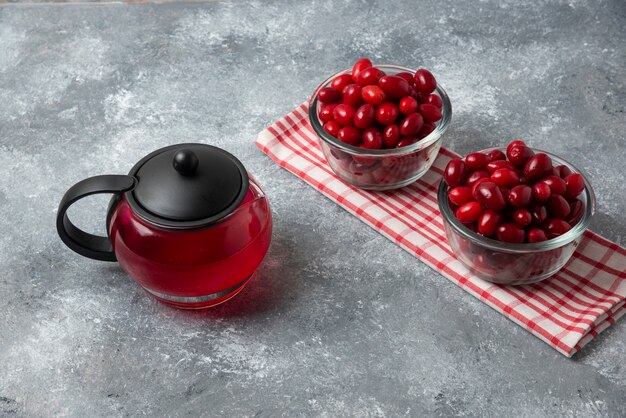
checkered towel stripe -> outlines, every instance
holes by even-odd
[[[327,164],[317,141],[317,137],[308,120],[308,107],[306,102],[260,133],[256,142],[260,149],[279,165],[295,174],[345,209],[475,297],[479,299],[535,335],[569,358],[626,312],[626,249],[590,231],[585,232],[584,237],[569,263],[551,279],[532,285],[510,287],[497,285],[481,280],[468,271],[455,257],[447,241],[436,197],[438,185],[447,162],[458,155],[443,148],[429,172],[411,186],[389,192],[374,192],[357,189],[345,183],[335,175]]]

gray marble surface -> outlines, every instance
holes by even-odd
[[[444,145],[462,153],[523,138],[531,145],[558,153],[588,173],[599,201],[592,229],[623,245],[626,235],[625,162],[626,4],[622,1],[347,1],[296,1],[274,2],[217,1],[204,4],[125,5],[121,4],[0,5],[0,352],[0,416],[401,416],[626,416],[626,324],[621,320],[570,360],[453,285],[269,160],[253,144],[257,132],[306,99],[320,80],[364,55],[378,62],[430,67],[451,96],[455,115]],[[70,251],[58,239],[54,226],[57,204],[67,188],[82,178],[103,173],[126,173],[140,157],[161,146],[190,140],[215,144],[236,154],[263,184],[271,199],[275,223],[272,248],[255,281],[230,303],[202,312],[185,312],[163,306],[146,295],[114,264],[89,260]],[[106,198],[82,201],[71,215],[89,231],[103,231]]]

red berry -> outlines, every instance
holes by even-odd
[[[345,126],[338,130],[337,138],[341,141],[347,144],[355,146],[361,143],[361,131],[357,128],[350,126]]]
[[[544,178],[539,182],[545,184],[549,186],[552,193],[560,195],[564,194],[566,190],[566,182],[559,177],[553,176],[549,176]]]
[[[436,122],[440,120],[442,116],[441,109],[438,107],[432,104],[425,103],[420,105],[419,111],[426,122]]]
[[[318,98],[320,102],[325,103],[334,103],[338,102],[341,98],[341,92],[336,89],[332,87],[327,87],[321,89],[318,94]]]
[[[540,204],[536,204],[534,205],[533,205],[529,208],[531,212],[534,222],[538,224],[542,224],[547,218],[547,210],[545,206]]]
[[[408,146],[413,144],[419,141],[419,138],[415,137],[403,136],[400,140],[396,146],[396,148],[400,148]]]
[[[558,171],[558,174],[555,175],[557,175],[563,179],[564,179],[572,173],[571,169],[564,165],[560,165],[554,168]]]
[[[517,172],[510,169],[503,168],[495,171],[490,176],[491,180],[499,186],[506,187],[513,187],[520,183],[520,178]]]
[[[340,92],[342,92],[345,87],[350,84],[354,83],[354,81],[351,75],[349,74],[345,74],[335,77],[331,83],[331,86]]]
[[[525,239],[525,231],[518,225],[514,223],[503,223],[497,227],[496,233],[498,239],[505,242],[514,243],[523,243]]]
[[[525,146],[520,145],[516,145],[510,148],[507,148],[507,156],[509,160],[514,166],[519,168],[524,167],[528,159],[534,155],[534,152],[529,148]]]
[[[444,171],[444,179],[448,186],[452,188],[461,185],[465,179],[466,172],[467,172],[465,164],[462,159],[456,158],[449,161]]]
[[[522,208],[515,210],[513,214],[513,221],[518,225],[522,227],[525,227],[529,225],[532,221],[532,216],[529,210],[525,208]]]
[[[381,149],[383,144],[383,139],[382,134],[380,130],[376,128],[368,128],[363,131],[362,138],[363,148],[372,149]]]
[[[419,107],[419,104],[416,99],[410,96],[408,96],[401,99],[398,106],[400,111],[401,112],[406,115],[413,113],[415,113]]]
[[[364,104],[357,109],[355,113],[353,121],[354,125],[358,128],[363,129],[367,128],[374,123],[375,113],[374,106],[370,104]]]
[[[377,85],[379,79],[385,75],[382,71],[374,67],[372,67],[361,70],[355,78],[355,82],[362,87],[370,85]]]
[[[582,218],[584,214],[585,207],[583,202],[579,199],[575,199],[574,201],[570,203],[570,214],[564,220],[569,223],[572,227],[576,225]]]
[[[333,112],[334,108],[338,105],[334,104],[325,104],[321,106],[321,107],[318,115],[320,120],[323,122],[327,122],[333,120],[334,120]]]
[[[566,186],[565,197],[569,199],[573,199],[577,197],[584,190],[585,186],[584,178],[581,174],[575,173],[567,176],[565,179]]]
[[[347,104],[355,108],[357,108],[363,104],[363,101],[361,96],[362,88],[355,84],[350,84],[343,89],[343,96],[342,103]]]
[[[546,234],[545,231],[540,228],[536,227],[533,227],[528,230],[527,236],[528,242],[533,243],[545,241],[548,239]]]
[[[514,170],[514,168],[511,163],[505,160],[493,160],[487,164],[486,167],[489,172],[492,173],[497,170],[503,168]]]
[[[386,99],[385,93],[379,86],[375,85],[368,85],[362,88],[361,95],[362,99],[366,102],[377,106],[383,103]]]
[[[571,209],[569,204],[566,199],[562,196],[557,194],[552,194],[548,200],[547,205],[549,212],[552,216],[557,218],[564,219],[569,215]]]
[[[462,206],[464,204],[474,200],[472,193],[472,191],[469,187],[465,186],[459,186],[452,188],[449,192],[448,197],[452,203],[458,206]]]
[[[378,85],[382,88],[388,98],[399,99],[409,95],[409,85],[407,81],[400,77],[393,75],[382,76],[378,81]]]
[[[489,155],[490,162],[493,162],[502,160],[506,160],[506,155],[501,151],[496,149],[487,153],[488,157]]]
[[[530,187],[526,185],[518,185],[513,187],[510,191],[508,195],[508,201],[511,206],[518,208],[526,207],[531,201],[532,195],[532,191]]]
[[[547,201],[552,193],[550,186],[546,183],[542,182],[539,182],[532,186],[532,197],[537,201],[542,202]]]
[[[429,94],[425,99],[424,103],[429,104],[435,105],[437,107],[441,109],[443,104],[442,100],[439,95],[433,94]]]
[[[551,218],[546,223],[545,227],[547,234],[549,238],[555,238],[569,231],[571,227],[567,222],[561,219]]]
[[[401,72],[394,75],[402,78],[410,85],[408,86],[413,86],[414,84],[414,78],[412,74],[407,72]]]
[[[377,107],[376,112],[376,119],[379,124],[384,125],[388,125],[393,124],[396,120],[399,114],[398,107],[394,103],[390,102],[386,102]]]
[[[471,170],[476,170],[485,169],[489,161],[489,157],[487,155],[480,152],[469,153],[465,158],[465,162],[467,167]]]
[[[435,125],[431,123],[424,123],[421,130],[417,133],[418,138],[422,139],[426,137],[436,129]]]
[[[424,95],[430,94],[435,90],[437,85],[435,77],[428,70],[424,69],[418,69],[414,75],[415,87],[418,92]]]
[[[552,172],[552,160],[547,154],[543,153],[538,153],[528,159],[524,167],[523,173],[525,177],[531,180],[535,180],[539,179],[548,175]]]
[[[423,127],[424,121],[422,117],[419,113],[413,113],[406,116],[402,121],[400,125],[400,133],[405,136],[409,136],[416,135],[421,129]]]
[[[467,224],[471,223],[475,221],[479,218],[482,213],[482,208],[480,204],[476,202],[468,202],[458,208],[456,212],[456,216],[461,223]]]
[[[400,133],[398,125],[393,124],[385,127],[383,131],[383,141],[384,145],[388,148],[392,148],[396,146],[400,139]]]
[[[504,209],[506,205],[505,199],[501,191],[495,183],[491,182],[483,182],[477,186],[475,190],[475,196],[477,201],[485,208],[497,211]]]
[[[490,182],[492,181],[488,178],[490,177],[483,177],[478,179],[472,183],[471,187],[472,191],[472,195],[476,198],[476,190],[479,184],[486,182]]]
[[[484,178],[489,178],[489,173],[485,170],[476,170],[478,171],[471,172],[467,178],[465,182],[465,185],[472,187],[479,179]]]
[[[353,120],[355,114],[355,110],[353,107],[346,104],[338,104],[333,111],[333,115],[334,119],[339,125],[346,126],[352,126]]]
[[[518,146],[526,146],[526,144],[521,140],[515,140],[508,144],[506,151],[507,154],[513,147]]]
[[[477,230],[481,234],[485,236],[490,237],[494,235],[497,228],[502,220],[502,215],[498,212],[491,210],[485,210],[482,214],[478,220]]]
[[[336,138],[341,127],[338,123],[332,120],[331,121],[327,121],[323,126],[324,130],[330,135]]]
[[[363,58],[361,59],[357,60],[352,69],[352,78],[356,78],[359,73],[363,70],[372,67],[372,62],[367,58]]]

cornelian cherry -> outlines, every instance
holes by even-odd
[[[326,122],[323,126],[324,129],[327,133],[336,138],[341,127],[338,123],[333,120],[331,120]]]
[[[386,99],[385,93],[379,86],[375,85],[368,85],[363,87],[361,91],[361,98],[367,103],[378,106],[383,103]]]
[[[354,116],[353,122],[355,127],[363,129],[367,128],[374,123],[375,117],[375,109],[373,105],[369,104],[364,104],[357,109]]]
[[[337,138],[341,141],[347,144],[356,146],[361,143],[361,132],[359,129],[352,126],[344,126],[338,130]]]
[[[489,161],[489,157],[485,154],[478,152],[468,154],[465,158],[465,162],[467,167],[472,170],[476,170],[485,169]]]
[[[357,108],[363,104],[363,100],[361,96],[362,92],[362,88],[355,84],[350,84],[343,89],[343,94],[342,103],[347,104],[355,108]]]
[[[361,71],[368,68],[372,67],[372,61],[367,58],[363,58],[361,59],[357,60],[352,69],[352,78],[356,78]]]
[[[341,100],[341,92],[336,89],[332,87],[327,87],[321,89],[318,94],[318,98],[320,102],[325,103],[335,103]]]
[[[453,188],[449,191],[448,197],[452,203],[458,206],[462,206],[464,204],[474,200],[472,193],[472,191],[469,187],[465,186],[458,186]]]
[[[444,179],[449,187],[455,187],[460,185],[464,182],[466,173],[467,172],[465,164],[462,159],[456,158],[449,161],[444,171]]]
[[[383,131],[383,142],[386,147],[391,148],[395,147],[398,143],[400,139],[400,133],[398,125],[392,124],[385,127]]]
[[[353,123],[353,119],[355,114],[355,110],[352,106],[345,104],[338,104],[333,110],[333,117],[336,122],[340,125],[345,126],[351,126]]]
[[[359,85],[363,87],[370,85],[376,85],[379,79],[385,75],[382,71],[374,67],[369,67],[361,71],[354,77],[354,81]]]
[[[519,175],[516,171],[511,169],[502,168],[493,172],[490,177],[493,182],[499,186],[506,187],[513,187],[520,183],[520,179]]]
[[[384,125],[388,125],[393,124],[396,120],[399,114],[398,107],[394,103],[390,102],[386,102],[377,107],[376,112],[376,120],[379,124]]]
[[[512,243],[523,243],[525,240],[525,232],[523,228],[518,225],[514,223],[503,223],[498,226],[496,232],[497,238],[502,241]]]
[[[368,128],[363,131],[362,136],[363,147],[369,149],[381,149],[383,144],[383,139],[381,131],[376,128]]]
[[[387,75],[382,77],[378,80],[378,84],[385,93],[387,97],[395,99],[400,99],[404,97],[409,95],[409,84],[404,78],[393,75]]]
[[[331,87],[335,88],[337,91],[342,92],[345,87],[350,84],[354,83],[354,81],[351,75],[349,74],[344,74],[336,77],[335,77],[331,83]]]
[[[427,95],[433,92],[436,88],[437,84],[434,76],[428,70],[424,69],[420,69],[416,71],[414,76],[415,86],[416,90],[423,95]]]
[[[583,175],[576,173],[568,175],[565,179],[566,186],[565,195],[566,198],[571,199],[576,198],[584,189],[585,185]]]
[[[475,221],[479,218],[482,213],[482,209],[481,205],[477,202],[468,202],[458,208],[456,212],[456,216],[461,223],[467,224],[471,223]]]
[[[442,99],[437,95],[435,94],[430,94],[425,98],[424,103],[429,104],[435,105],[437,107],[441,109],[443,105]]]
[[[401,112],[406,115],[413,113],[415,113],[419,107],[419,104],[416,99],[410,96],[408,96],[401,99],[398,106],[400,111]]]
[[[427,122],[436,122],[440,120],[442,116],[441,109],[432,104],[425,103],[420,105],[419,111],[423,118]]]
[[[319,119],[323,122],[327,122],[333,120],[334,120],[333,113],[334,108],[338,105],[335,104],[325,104],[321,106],[319,114]]]
[[[483,182],[476,187],[474,196],[475,195],[476,199],[484,208],[493,210],[498,211],[504,209],[506,205],[505,199],[501,191],[495,183],[487,181],[489,182]]]
[[[502,220],[502,216],[499,212],[487,209],[483,212],[478,220],[477,230],[481,234],[490,237],[494,235],[498,226]]]
[[[422,116],[418,113],[413,113],[406,116],[402,121],[400,125],[400,133],[405,136],[411,136],[417,134],[421,129],[424,123]]]

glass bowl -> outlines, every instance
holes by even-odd
[[[489,282],[506,285],[524,285],[541,281],[557,273],[568,261],[579,244],[595,210],[595,197],[592,187],[583,173],[568,162],[548,152],[532,149],[536,153],[542,152],[550,156],[554,165],[565,165],[574,173],[580,173],[585,180],[585,189],[578,198],[584,203],[582,219],[565,234],[543,242],[517,244],[504,242],[485,237],[469,229],[458,220],[449,205],[447,184],[442,179],[438,191],[438,201],[447,237],[454,254],[475,275]],[[479,151],[485,153],[496,149],[506,153],[506,146]]]
[[[332,170],[341,178],[348,183],[359,188],[371,190],[385,190],[403,187],[412,183],[425,174],[434,162],[441,146],[442,136],[448,128],[451,119],[452,111],[450,101],[444,89],[438,85],[435,92],[442,100],[442,119],[436,123],[436,129],[426,137],[407,147],[377,150],[368,150],[343,143],[326,132],[318,116],[321,104],[317,97],[319,91],[323,88],[329,86],[333,79],[339,75],[351,73],[351,69],[347,69],[333,75],[321,83],[310,100],[309,113],[310,122],[317,135],[320,146],[327,161]],[[388,75],[404,72],[415,73],[415,71],[404,67],[393,65],[374,65]]]

